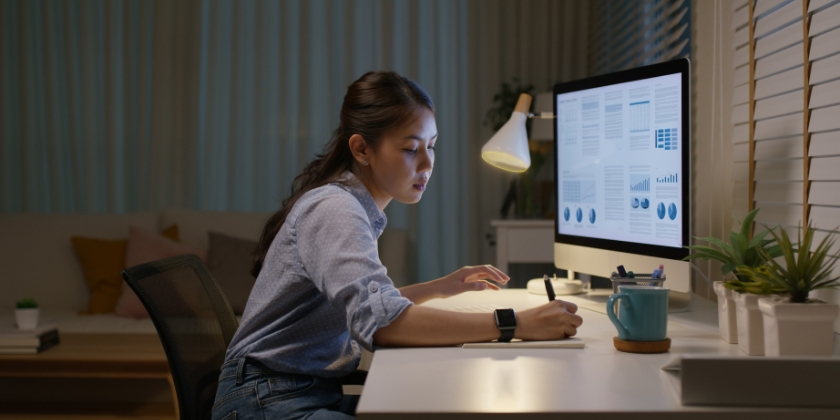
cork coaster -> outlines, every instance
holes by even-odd
[[[659,353],[666,352],[670,349],[671,341],[669,337],[662,341],[647,342],[635,341],[628,341],[622,340],[617,337],[614,337],[614,345],[617,350],[625,352],[636,353]]]

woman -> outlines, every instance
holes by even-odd
[[[432,100],[417,84],[392,72],[369,72],[349,86],[341,111],[339,127],[324,153],[308,165],[293,183],[292,194],[266,225],[257,248],[253,273],[257,278],[240,325],[228,349],[222,370],[213,415],[213,419],[288,418],[352,418],[357,399],[343,399],[339,378],[353,372],[359,364],[362,347],[370,351],[375,346],[436,346],[493,340],[501,337],[492,314],[458,313],[417,306],[427,300],[498,287],[485,279],[505,284],[510,278],[492,266],[466,267],[434,281],[396,289],[378,258],[377,239],[387,223],[383,210],[392,199],[405,203],[419,202],[433,169],[437,136]],[[517,314],[515,336],[526,340],[556,339],[574,335],[581,321],[573,304],[557,301]]]

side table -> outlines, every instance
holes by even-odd
[[[490,225],[496,228],[496,244],[497,248],[496,261],[496,267],[504,272],[508,272],[510,263],[554,263],[554,220],[492,220]]]

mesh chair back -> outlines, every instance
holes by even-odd
[[[193,255],[183,255],[131,267],[123,271],[122,276],[146,308],[156,328],[167,356],[177,394],[181,419],[210,419],[212,407],[218,385],[218,378],[227,348],[238,326],[238,322],[227,300],[199,258]]]

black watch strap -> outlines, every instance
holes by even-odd
[[[513,309],[496,309],[494,313],[497,328],[500,330],[501,334],[498,342],[510,342],[514,337],[517,326],[516,316]]]
[[[515,332],[515,328],[512,328],[508,329],[500,329],[501,333],[501,335],[499,339],[499,342],[509,342],[514,338]]]

